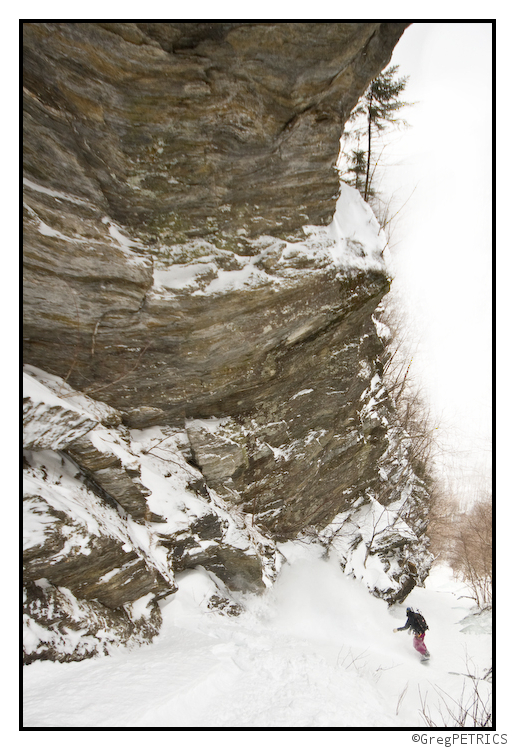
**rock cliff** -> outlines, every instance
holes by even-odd
[[[424,528],[425,487],[410,465],[407,443],[381,380],[382,341],[374,313],[390,282],[383,259],[384,239],[371,212],[351,188],[340,186],[335,166],[344,121],[370,80],[386,65],[406,23],[250,23],[24,23],[24,397],[25,505],[26,658],[83,658],[107,649],[112,641],[141,642],[159,631],[159,599],[174,593],[181,571],[202,564],[217,580],[220,593],[208,604],[233,615],[239,608],[237,591],[257,591],[273,582],[281,563],[280,541],[300,537],[316,538],[339,552],[344,570],[363,579],[373,592],[392,601],[403,598],[429,571]]]

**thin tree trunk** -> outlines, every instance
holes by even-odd
[[[369,193],[370,187],[370,175],[371,153],[372,120],[371,112],[372,106],[372,100],[370,96],[369,100],[368,113],[368,145],[367,164],[367,168],[365,185],[364,198],[365,202],[368,202]]]

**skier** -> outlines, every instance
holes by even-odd
[[[420,613],[414,611],[410,606],[406,610],[407,620],[404,626],[399,628],[394,628],[394,633],[408,629],[414,634],[413,643],[414,648],[420,653],[423,661],[429,659],[430,655],[424,642],[425,632],[428,628],[426,621]]]

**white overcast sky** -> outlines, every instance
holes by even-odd
[[[492,26],[488,23],[416,23],[405,31],[394,52],[391,63],[399,65],[399,75],[410,76],[404,98],[416,105],[402,110],[411,127],[393,135],[392,144],[385,156],[389,164],[383,187],[393,194],[398,207],[411,195],[400,215],[394,231],[392,254],[395,279],[393,287],[402,299],[420,344],[412,365],[413,371],[425,386],[434,414],[441,422],[439,435],[453,446],[453,463],[460,472],[474,472],[491,463],[492,380]]]

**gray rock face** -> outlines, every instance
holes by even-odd
[[[244,236],[299,236],[299,216],[305,223],[322,224],[330,222],[339,185],[334,167],[344,122],[366,85],[386,64],[407,23],[37,23],[24,23],[24,77],[27,111],[26,161],[28,173],[47,188],[71,193],[77,207],[98,206],[118,224],[131,227],[150,241],[177,243],[196,237],[245,246]]]
[[[428,557],[424,535],[424,488],[408,461],[405,438],[380,379],[382,344],[372,315],[389,285],[377,222],[352,189],[339,185],[335,168],[344,121],[368,83],[383,69],[407,23],[217,23],[24,23],[24,359],[32,381],[26,403],[26,608],[29,662],[35,658],[84,658],[105,651],[118,637],[128,643],[151,638],[159,626],[158,599],[174,592],[176,573],[201,565],[219,582],[212,604],[233,613],[239,611],[234,591],[259,591],[274,581],[281,561],[278,542],[308,533],[337,550],[346,573],[361,575],[374,593],[395,602],[427,575]],[[86,619],[93,623],[80,646],[65,631],[83,631]],[[382,575],[366,578],[367,565]],[[47,627],[47,641],[35,637]]]
[[[24,643],[24,663],[28,664],[41,659],[64,662],[77,661],[109,653],[111,648],[123,642],[129,646],[147,644],[159,631],[162,619],[159,607],[150,594],[142,598],[134,614],[129,606],[126,610],[108,607],[95,600],[77,599],[69,589],[54,586],[45,578],[26,584],[23,597]]]
[[[65,447],[86,434],[98,424],[93,417],[78,410],[48,390],[45,386],[39,384],[34,394],[26,396],[23,402],[23,424],[24,428],[23,443],[26,449],[52,449],[57,450]]]
[[[240,443],[232,438],[240,432],[237,423],[228,424],[227,419],[222,425],[216,420],[209,421],[193,420],[187,423],[187,433],[193,456],[207,482],[212,486],[220,485],[224,480],[231,481],[233,477],[241,474],[248,464],[244,447],[240,444],[242,436],[240,434]]]
[[[124,466],[122,460],[110,449],[98,449],[94,443],[94,439],[99,433],[93,434],[76,440],[67,446],[67,454],[77,463],[86,474],[87,480],[96,484],[98,489],[106,493],[108,497],[114,499],[136,520],[149,520],[152,515],[146,504],[146,496],[151,493],[141,485],[139,478],[139,466]]]
[[[275,578],[280,557],[273,541],[250,527],[242,514],[230,515],[221,499],[208,490],[200,473],[188,465],[176,446],[177,435],[171,430],[157,440],[138,430],[133,436],[123,427],[103,429],[97,425],[89,434],[67,445],[65,450],[24,450],[24,582],[25,662],[43,658],[74,660],[109,652],[110,645],[117,642],[140,643],[153,639],[161,622],[157,601],[176,592],[175,574],[201,565],[216,577],[220,608],[232,614],[240,609],[231,598],[231,591],[259,592]],[[25,386],[36,394],[42,385],[27,377]],[[45,382],[62,391],[63,382],[48,376]],[[68,435],[69,424],[64,420],[60,427]],[[80,396],[84,407],[94,402]],[[63,443],[55,433],[54,440]]]
[[[186,264],[196,264],[196,282],[208,281],[228,271],[237,271],[261,254],[254,272],[271,275],[283,249],[269,238],[303,239],[303,226],[329,224],[340,187],[335,167],[344,120],[370,80],[381,71],[406,23],[276,23],[152,24],[28,23],[24,25],[24,291],[25,360],[63,377],[69,372],[69,383],[127,412],[142,407],[164,409],[166,419],[213,415],[219,400],[237,399],[240,412],[248,406],[241,392],[268,379],[285,342],[292,341],[292,317],[299,333],[309,317],[312,333],[318,328],[312,311],[325,305],[325,290],[335,274],[319,272],[317,279],[303,278],[307,258],[288,257],[288,265],[300,271],[287,294],[275,294],[271,282],[244,303],[227,295],[206,300],[193,294],[195,287],[179,288],[174,299],[157,293],[156,274],[171,268],[177,284]],[[341,316],[343,300],[337,282],[331,311],[318,319],[322,326]],[[235,324],[233,345],[228,342],[227,329]]]

